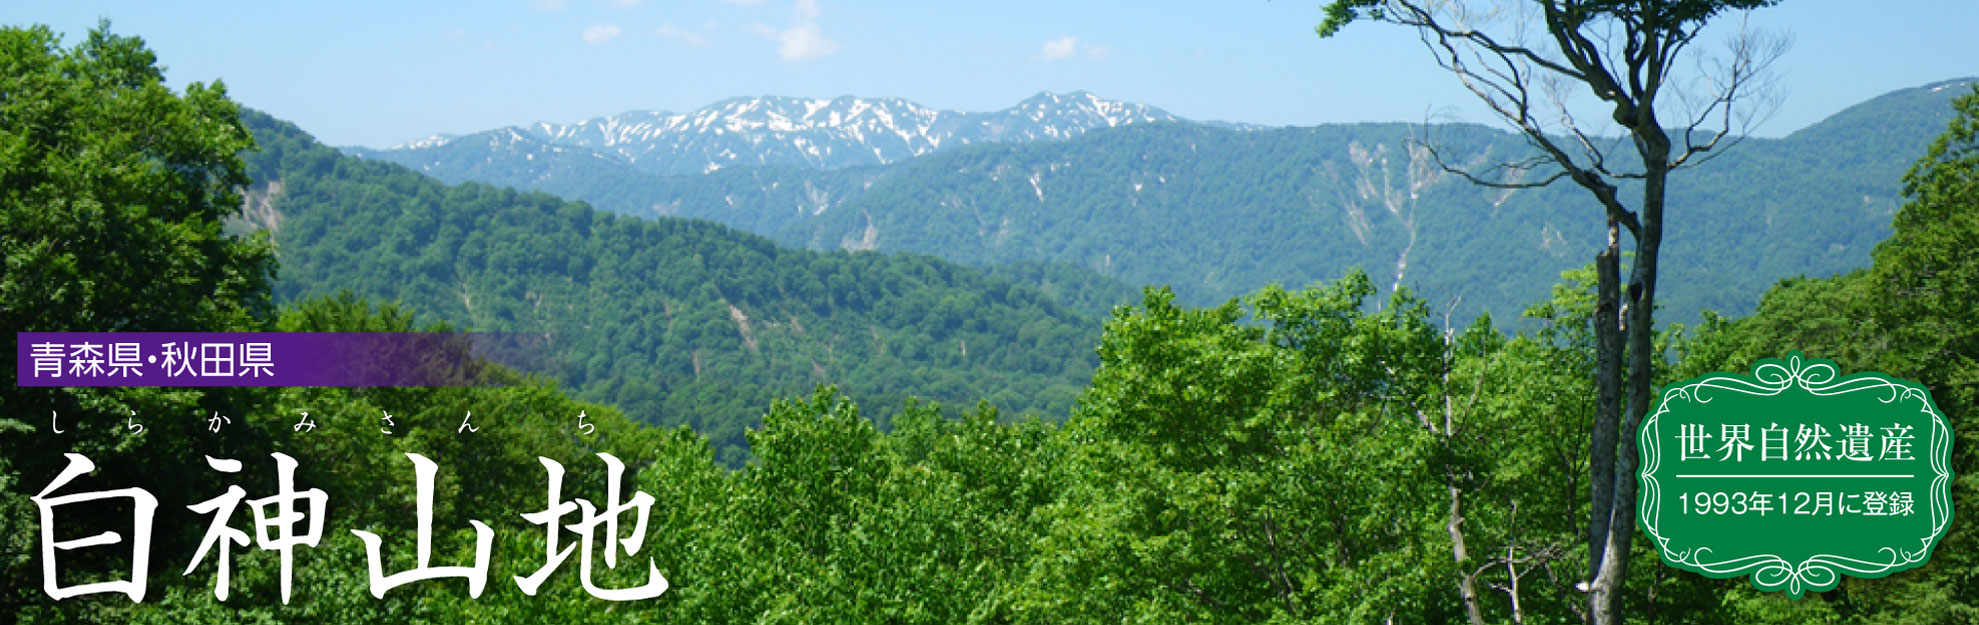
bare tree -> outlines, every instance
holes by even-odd
[[[1763,80],[1766,66],[1785,51],[1786,40],[1760,36],[1740,26],[1723,56],[1696,55],[1688,50],[1709,20],[1729,11],[1746,11],[1775,4],[1780,0],[1535,0],[1471,3],[1424,0],[1333,0],[1317,30],[1325,38],[1355,20],[1372,20],[1414,27],[1439,66],[1453,74],[1495,114],[1521,132],[1535,151],[1532,158],[1477,167],[1453,165],[1430,146],[1442,168],[1479,185],[1508,189],[1541,187],[1565,179],[1585,189],[1597,200],[1607,224],[1607,244],[1596,254],[1596,415],[1591,431],[1588,618],[1599,624],[1621,623],[1620,599],[1635,528],[1637,450],[1634,432],[1652,403],[1653,312],[1669,173],[1700,164],[1742,138],[1774,104]],[[1622,133],[1610,137],[1576,117],[1575,93],[1591,94]],[[1635,251],[1624,293],[1620,274],[1623,233]],[[1624,183],[1640,190],[1639,198],[1624,198]],[[1685,63],[1695,64],[1689,78],[1677,78]]]

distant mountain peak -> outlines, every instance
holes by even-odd
[[[400,143],[387,148],[387,150],[414,150],[441,147],[459,137],[459,135],[442,133]]]
[[[1110,100],[1085,90],[1078,90],[1063,94],[1047,91],[1040,92],[1006,111],[1018,111],[1029,115],[1033,120],[1042,120],[1045,115],[1087,115],[1090,120],[1102,123],[1106,127],[1115,127],[1132,123],[1147,123],[1161,121],[1175,121],[1181,119],[1153,106],[1117,100]]]
[[[1921,88],[1934,92],[1942,91],[1948,88],[1964,87],[1973,85],[1979,78],[1971,77],[1950,79],[1925,85]]]
[[[1914,87],[1895,90],[1849,106],[1816,123],[1792,132],[1789,137],[1808,137],[1827,136],[1829,141],[1845,141],[1853,143],[1878,143],[1919,132],[1929,132],[1931,137],[1943,131],[1943,125],[1951,116],[1951,100],[1969,93],[1972,85],[1979,82],[1979,77],[1963,77],[1937,81]]]
[[[594,150],[659,175],[700,174],[731,166],[789,166],[813,170],[896,162],[956,146],[980,143],[1068,139],[1092,130],[1144,123],[1187,121],[1150,105],[1107,99],[1085,90],[1066,93],[1040,92],[1007,109],[989,112],[939,110],[899,97],[866,98],[846,95],[826,99],[767,95],[730,97],[686,113],[651,110],[637,110],[565,124],[543,122],[487,132],[521,133],[551,145]],[[433,135],[373,153],[390,159],[390,154],[441,150],[463,138],[455,135]],[[404,161],[435,163],[434,154],[409,156]]]

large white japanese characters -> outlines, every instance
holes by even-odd
[[[55,600],[100,593],[122,593],[138,603],[145,597],[153,519],[159,503],[147,490],[133,488],[55,495],[77,479],[96,470],[93,462],[82,454],[68,453],[68,465],[32,500],[39,508],[44,591]],[[658,597],[668,589],[668,582],[648,557],[648,582],[630,588],[603,588],[594,583],[594,554],[602,541],[606,568],[616,569],[620,549],[628,558],[636,555],[643,543],[654,498],[642,491],[620,502],[624,464],[610,454],[597,453],[608,469],[605,506],[583,499],[562,499],[564,467],[554,460],[538,457],[548,473],[546,508],[520,517],[545,529],[545,562],[533,575],[513,577],[519,589],[531,596],[578,548],[582,586],[595,598],[612,601],[633,601]],[[215,597],[224,602],[228,598],[233,548],[253,545],[280,553],[282,601],[290,602],[294,548],[300,546],[316,547],[321,542],[329,497],[319,489],[295,491],[296,459],[278,452],[271,454],[277,469],[277,493],[258,499],[248,499],[246,490],[231,485],[224,494],[186,507],[194,512],[212,515],[212,522],[183,574],[190,575],[215,551]],[[439,466],[419,453],[406,453],[413,465],[416,484],[416,566],[389,575],[384,572],[382,536],[362,530],[351,530],[367,549],[370,594],[379,599],[392,589],[413,582],[451,578],[467,579],[470,597],[479,597],[485,586],[494,530],[478,520],[469,520],[477,535],[474,562],[465,565],[435,566],[431,563],[434,483]],[[133,513],[130,540],[114,530],[83,538],[55,540],[59,508],[75,503],[128,498]],[[58,570],[60,552],[122,544],[131,549],[129,578],[62,586]],[[230,525],[231,517],[244,501],[254,511],[254,538]],[[240,473],[244,466],[239,460],[207,457],[207,466],[221,473]],[[631,512],[636,514],[628,535],[620,538],[620,516]],[[561,533],[566,530],[581,535],[578,543],[559,546]],[[575,514],[576,522],[564,524],[565,517]]]

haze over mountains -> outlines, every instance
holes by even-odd
[[[1416,142],[1431,140],[1454,162],[1486,163],[1515,158],[1528,148],[1513,134],[1475,125],[1334,124],[1305,128],[1265,128],[1189,122],[1153,108],[1076,93],[1039,96],[995,113],[939,113],[902,100],[738,98],[689,114],[633,113],[566,125],[536,124],[353,154],[401,163],[449,182],[474,181],[546,191],[624,214],[708,218],[800,248],[918,252],[987,267],[1015,263],[1073,265],[1132,284],[1169,284],[1187,301],[1209,304],[1274,282],[1298,286],[1362,266],[1384,286],[1409,285],[1438,302],[1462,299],[1461,318],[1488,311],[1505,320],[1544,296],[1561,271],[1587,264],[1601,234],[1599,220],[1581,191],[1564,182],[1546,189],[1509,192],[1480,188],[1441,171]],[[1704,167],[1674,177],[1663,293],[1667,319],[1692,320],[1704,309],[1743,315],[1773,280],[1799,274],[1826,275],[1864,266],[1899,202],[1899,176],[1950,118],[1947,104],[1968,78],[1901,90],[1867,101],[1782,139],[1747,139]]]
[[[1098,319],[1058,303],[1108,289],[1042,267],[1012,268],[1014,278],[926,256],[824,252],[780,247],[767,239],[701,220],[633,218],[550,196],[472,183],[447,185],[394,164],[359,160],[322,145],[293,125],[252,110],[242,116],[260,148],[245,157],[253,180],[240,227],[264,230],[275,243],[281,269],[273,291],[284,304],[348,293],[375,303],[392,302],[460,329],[516,332],[541,337],[545,357],[531,371],[551,376],[577,396],[614,404],[640,419],[664,425],[689,425],[712,442],[720,459],[738,466],[745,455],[744,428],[756,425],[770,400],[803,395],[819,384],[831,384],[866,401],[868,416],[883,424],[912,397],[964,407],[986,398],[1010,413],[1064,416],[1097,363]],[[1015,282],[1058,285],[1062,296]]]

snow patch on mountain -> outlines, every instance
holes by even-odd
[[[1006,110],[990,112],[939,111],[901,98],[797,98],[768,96],[730,98],[692,112],[634,111],[564,124],[542,122],[478,134],[492,143],[536,143],[597,151],[651,173],[666,175],[702,174],[738,164],[827,169],[898,162],[945,148],[981,143],[1071,139],[1093,130],[1135,124],[1188,121],[1149,105],[1106,99],[1086,91],[1067,93],[1039,93]],[[435,135],[391,147],[383,152],[429,151],[445,148],[461,137]]]

